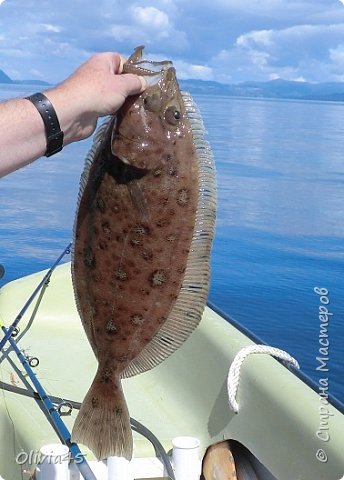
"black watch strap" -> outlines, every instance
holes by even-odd
[[[45,155],[47,158],[58,152],[62,150],[63,146],[63,140],[64,134],[61,130],[59,122],[57,115],[53,106],[46,96],[41,93],[36,93],[32,95],[25,98],[31,102],[36,107],[42,118],[44,123],[46,135],[47,143],[47,147]]]

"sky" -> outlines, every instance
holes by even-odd
[[[225,83],[238,83],[246,81],[264,81],[282,78],[288,80],[315,82],[344,81],[344,0],[149,0],[145,1],[117,0],[56,0],[0,0],[0,67],[13,79],[40,79],[55,83],[64,79],[81,63],[93,53],[101,51],[116,51],[129,56],[136,45],[145,45],[147,59],[172,59],[180,79],[190,78],[217,81]]]

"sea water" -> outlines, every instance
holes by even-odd
[[[218,208],[216,232],[212,255],[211,301],[270,345],[286,350],[298,360],[303,371],[315,380],[328,378],[328,391],[344,402],[343,357],[344,325],[344,103],[233,98],[217,96],[194,95],[201,110],[216,163],[218,187]],[[50,266],[71,239],[80,174],[90,139],[69,146],[54,157],[42,159],[29,166],[0,180],[0,262],[7,268],[3,283]],[[34,87],[0,86],[0,99],[34,93]]]

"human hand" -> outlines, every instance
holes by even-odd
[[[56,87],[44,93],[53,104],[60,122],[61,128],[64,132],[64,144],[86,138],[94,132],[98,117],[115,113],[122,105],[128,95],[137,94],[143,91],[145,87],[145,79],[134,74],[121,74],[124,60],[118,53],[100,53],[92,56],[83,64],[67,79]]]

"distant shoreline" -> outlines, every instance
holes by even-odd
[[[42,80],[31,80],[33,79],[25,80],[14,80],[7,75],[4,71],[0,69],[0,85],[41,85],[48,86],[51,84],[47,82]]]
[[[199,94],[222,95],[239,98],[264,99],[276,99],[312,101],[344,102],[344,83],[338,82],[313,84],[306,82],[290,81],[279,79],[263,82],[249,81],[237,84],[225,84],[214,81],[189,79],[181,79],[179,82],[181,89],[185,89],[194,94]],[[12,80],[4,71],[0,69],[0,85],[39,85],[45,87],[51,86],[51,83],[41,80]]]
[[[193,94],[202,93],[220,95],[224,95],[237,98],[266,99],[280,99],[291,100],[314,101],[344,102],[344,83],[331,83],[313,84],[305,82],[299,82],[280,80],[276,80],[265,82],[246,82],[239,84],[223,84],[211,81],[191,80],[180,80],[179,82],[182,89],[189,89]]]

